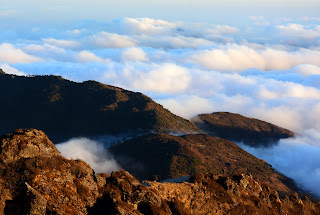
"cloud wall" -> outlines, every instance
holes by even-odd
[[[320,151],[320,146],[316,144],[320,142],[320,132],[315,130],[308,130],[303,136],[299,136],[295,138],[281,140],[278,145],[268,148],[253,148],[240,144],[239,145],[244,149],[250,153],[264,160],[273,166],[273,167],[287,176],[295,180],[300,187],[320,197],[320,190],[319,186],[320,180],[320,159],[319,155]]]

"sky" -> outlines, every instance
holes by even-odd
[[[0,16],[5,16],[10,17],[7,21],[11,23],[20,24],[32,21],[38,23],[63,23],[85,19],[91,19],[105,21],[109,21],[116,18],[129,17],[146,17],[171,21],[206,22],[206,23],[225,22],[234,22],[234,20],[244,20],[249,15],[273,17],[276,16],[316,16],[320,8],[319,0],[258,0],[254,1],[244,0],[186,0],[161,0],[163,1],[155,0],[110,0],[106,1],[102,0],[67,0],[49,0],[45,1],[35,0],[26,1],[18,0],[0,0]]]
[[[217,1],[204,0],[200,1],[148,1],[142,0],[94,1],[37,1],[0,0],[0,66],[5,72],[20,75],[41,75],[50,74],[59,75],[74,81],[94,80],[107,84],[114,85],[130,90],[142,92],[174,113],[188,119],[198,114],[219,111],[233,112],[267,121],[291,130],[299,135],[294,139],[280,142],[278,148],[260,149],[246,149],[255,155],[264,159],[275,167],[298,181],[303,186],[320,184],[320,159],[314,153],[320,149],[320,14],[320,1],[312,0],[246,1],[233,0]],[[309,175],[312,182],[301,179],[304,175]],[[310,157],[310,162],[302,162]],[[78,140],[82,143],[90,140]],[[301,161],[299,166],[295,161]],[[294,171],[298,166],[300,171]],[[314,186],[306,188],[313,190]]]

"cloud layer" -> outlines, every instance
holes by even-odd
[[[50,74],[59,75],[75,81],[94,80],[131,90],[143,92],[176,114],[189,119],[197,114],[218,111],[229,111],[264,120],[292,130],[303,136],[293,140],[281,141],[280,145],[267,151],[248,150],[269,162],[277,169],[294,178],[305,187],[320,192],[314,185],[319,183],[319,163],[314,152],[319,152],[320,137],[320,111],[320,17],[286,17],[270,20],[262,16],[251,16],[245,25],[217,25],[198,23],[171,22],[159,19],[143,18],[128,18],[118,19],[111,22],[83,21],[58,27],[35,25],[19,28],[7,26],[0,33],[0,64],[3,70],[11,74],[26,75],[39,75]],[[79,147],[79,153],[88,153],[83,156],[66,154],[84,159],[96,168],[106,165],[96,171],[110,171],[119,167],[103,154],[102,165],[95,157],[100,145],[87,139],[77,139],[62,145]],[[3,17],[11,14],[2,12]],[[74,152],[69,148],[64,151]]]
[[[240,146],[250,153],[264,160],[270,164],[276,169],[281,172],[295,180],[299,186],[306,190],[315,194],[320,198],[320,190],[319,186],[320,180],[320,159],[319,155],[320,151],[320,146],[315,144],[320,141],[320,132],[313,130],[308,130],[304,136],[299,136],[295,138],[289,139],[281,140],[278,145],[274,146],[270,148],[253,148],[240,144]]]

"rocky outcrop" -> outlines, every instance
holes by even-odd
[[[293,181],[273,169],[272,166],[248,153],[239,147],[233,142],[205,134],[192,134],[180,136],[176,136],[158,133],[138,137],[113,146],[109,149],[123,168],[128,171],[140,180],[163,180],[177,177],[188,176],[199,173],[209,173],[230,175],[248,172],[254,175],[261,181],[268,184],[273,184],[278,191],[284,194],[292,193],[299,190]]]
[[[104,212],[107,214],[172,214],[171,209],[175,204],[169,201],[165,201],[158,196],[157,192],[140,183],[140,182],[128,173],[122,170],[111,174],[95,174],[89,165],[80,160],[72,160],[63,158],[54,145],[43,132],[33,129],[28,129],[24,130],[20,129],[11,134],[0,137],[0,147],[1,151],[0,162],[0,214],[92,214],[100,214]]]
[[[172,214],[170,206],[171,200],[165,201],[159,196],[157,191],[150,188],[142,184],[136,179],[127,172],[120,170],[120,171],[112,173],[110,177],[106,178],[106,181],[104,186],[100,188],[100,193],[102,194],[98,199],[96,203],[93,207],[89,209],[89,214]]]
[[[40,214],[128,214],[175,214],[179,215],[196,214],[319,214],[320,210],[319,202],[310,200],[306,197],[302,198],[295,193],[289,197],[280,198],[278,193],[272,186],[261,183],[249,174],[226,175],[204,174],[197,174],[191,178],[189,182],[177,183],[164,183],[145,181],[143,185],[129,173],[122,170],[114,172],[110,175],[105,173],[95,174],[89,165],[82,161],[63,158],[49,139],[43,132],[33,129],[18,130],[13,133],[0,138],[1,155],[0,160],[0,214],[11,215]]]
[[[43,132],[33,129],[20,130],[20,129],[11,134],[0,137],[0,185],[1,191],[0,210],[0,214],[49,214],[53,213],[60,214],[86,214],[86,207],[93,206],[99,194],[95,176],[91,167],[87,164],[80,160],[69,160],[62,157],[54,145]]]
[[[211,135],[238,142],[242,142],[245,144],[256,147],[263,147],[272,145],[277,143],[280,139],[293,137],[295,134],[291,131],[261,120],[250,118],[237,114],[226,112],[215,112],[210,114],[201,114],[193,118],[192,120],[197,126]]]
[[[131,131],[142,133],[148,131],[179,132],[183,133],[198,132],[199,128],[189,121],[175,115],[156,103],[150,98],[140,93],[128,91],[117,87],[106,85],[93,81],[86,81],[82,83],[78,83],[67,80],[57,76],[39,76],[29,77],[10,75],[0,73],[0,96],[1,100],[0,111],[0,134],[4,134],[19,128],[35,128],[43,130],[48,136],[56,142],[79,136],[90,136],[121,133]]]
[[[158,191],[160,197],[167,201],[171,201],[174,199],[182,204],[187,211],[191,214],[232,214],[236,215],[243,214],[308,214],[320,214],[320,204],[316,201],[310,201],[308,197],[303,197],[302,199],[295,193],[289,196],[279,197],[278,192],[273,188],[265,184],[261,183],[250,174],[239,174],[231,176],[222,176],[211,174],[199,174],[191,178],[191,181],[177,184],[169,183],[149,182],[150,188]]]
[[[6,135],[1,137],[0,148],[0,158],[5,164],[22,159],[31,158],[39,156],[46,157],[59,156],[60,152],[56,148],[54,145],[44,133],[44,132],[33,129],[28,129],[24,130],[20,129],[15,131],[11,134]]]

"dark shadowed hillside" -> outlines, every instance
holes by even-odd
[[[200,128],[212,135],[233,141],[242,142],[245,144],[253,146],[268,146],[275,143],[281,139],[286,138],[293,137],[295,134],[291,131],[261,120],[250,118],[237,114],[226,112],[215,112],[211,114],[201,114],[193,118],[192,121]]]
[[[161,180],[178,177],[192,175],[198,173],[209,173],[226,175],[230,175],[242,173],[250,173],[256,177],[261,181],[268,184],[273,184],[277,190],[283,193],[290,193],[295,190],[298,190],[293,181],[276,171],[268,164],[264,161],[257,158],[243,150],[232,142],[205,134],[193,134],[182,136],[174,136],[166,134],[152,134],[144,136],[138,137],[113,146],[110,149],[122,167],[138,178],[151,180],[156,179]]]
[[[147,186],[141,183],[129,173],[122,170],[110,174],[102,173],[96,175],[89,165],[80,160],[67,159],[62,157],[54,145],[43,132],[33,129],[20,130],[10,134],[0,137],[0,214],[11,215],[40,214],[38,215],[53,214],[60,215],[64,214],[77,215],[82,215],[86,214],[95,215],[105,214],[109,215],[122,214],[133,214],[138,215],[161,214],[184,215],[195,214],[199,215],[222,214],[238,215],[243,214],[249,215],[260,214],[299,214],[314,215],[319,214],[320,210],[319,202],[297,194],[281,197],[275,189],[272,183],[265,184],[250,174],[221,175],[211,174],[197,174],[191,178],[189,182],[177,183],[146,182]],[[186,136],[185,139],[191,143],[194,138]]]
[[[45,131],[52,140],[63,140],[67,138],[78,136],[87,136],[125,132],[129,130],[152,131],[161,131],[165,132],[169,131],[186,133],[199,131],[199,129],[190,122],[171,113],[148,97],[142,94],[103,84],[93,81],[88,81],[81,83],[77,83],[55,76],[46,76],[24,77],[4,74],[0,72],[0,97],[1,101],[0,110],[0,135],[19,128],[37,128]]]

